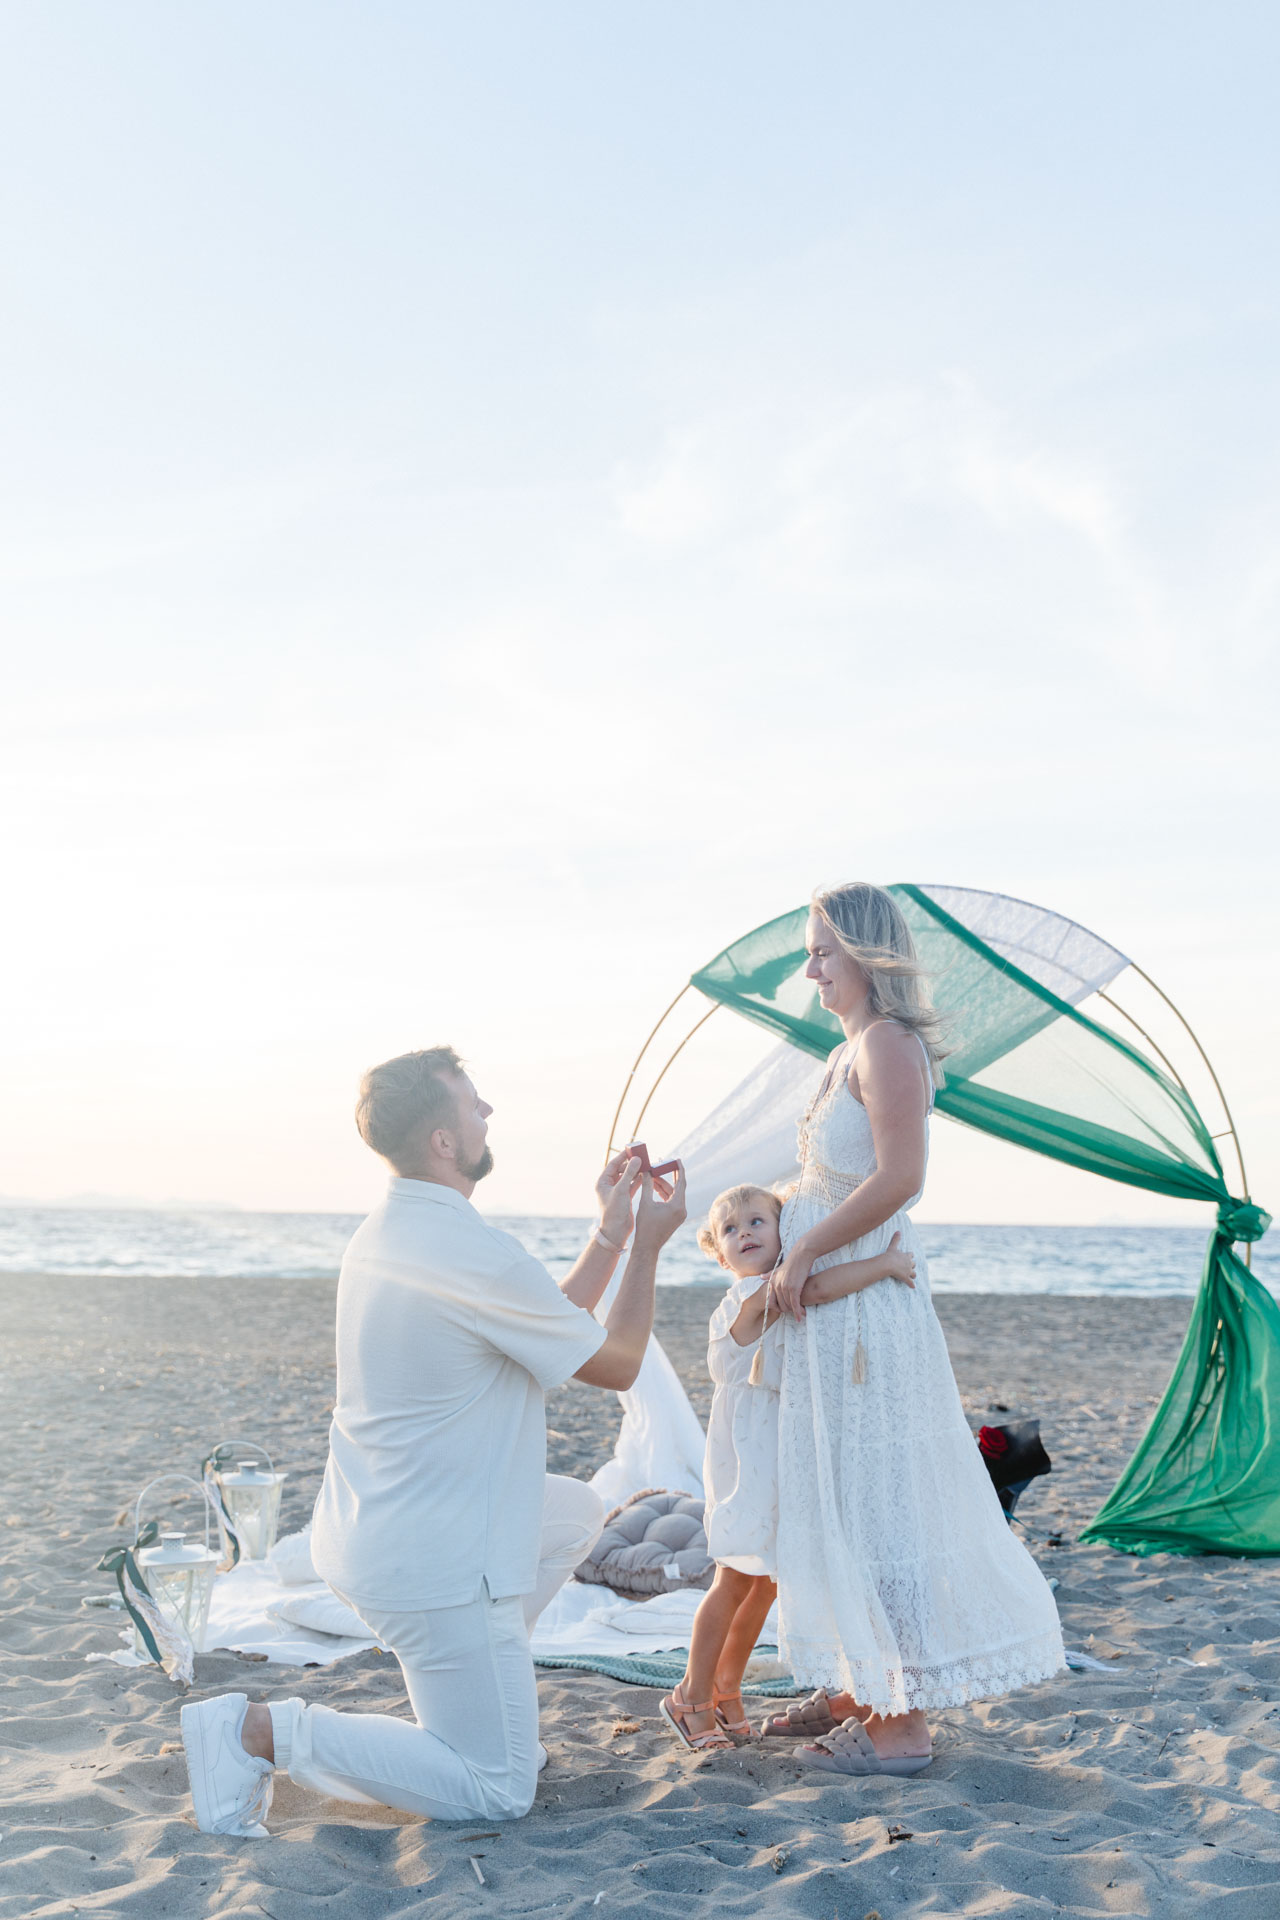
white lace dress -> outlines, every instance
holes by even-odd
[[[799,1686],[847,1690],[861,1703],[887,1715],[957,1705],[1042,1680],[1064,1667],[1063,1642],[1053,1595],[1034,1561],[1008,1525],[964,1415],[943,1335],[931,1302],[926,1261],[905,1208],[868,1235],[814,1263],[819,1268],[883,1252],[895,1230],[917,1259],[915,1290],[890,1280],[808,1312],[803,1324],[785,1318],[779,1424],[779,1515],[777,1539],[781,1652]],[[850,1059],[843,1055],[800,1127],[801,1178],[781,1217],[784,1250],[846,1199],[877,1165],[868,1116],[847,1086]]]
[[[704,1467],[705,1519],[709,1553],[714,1561],[750,1575],[774,1577],[777,1510],[777,1394],[748,1383],[756,1345],[740,1346],[729,1332],[744,1300],[764,1284],[760,1277],[734,1280],[709,1321],[708,1367],[715,1387],[707,1427]]]

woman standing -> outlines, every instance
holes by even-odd
[[[1050,1676],[1065,1664],[1055,1601],[1041,1573],[1008,1525],[966,1421],[910,1214],[924,1186],[930,1114],[943,1051],[907,924],[891,895],[865,883],[815,894],[807,929],[808,969],[823,1008],[838,1019],[846,1035],[800,1128],[801,1178],[782,1219],[783,1258],[772,1291],[785,1312],[780,1416],[778,1553],[782,1654],[799,1682],[820,1691],[765,1727],[766,1734],[820,1736],[799,1754],[809,1764],[850,1773],[919,1772],[931,1759],[927,1711],[996,1695]],[[881,1285],[805,1313],[799,1294],[811,1270],[880,1253],[896,1231],[917,1261],[916,1289]]]

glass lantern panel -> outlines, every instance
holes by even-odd
[[[239,1537],[242,1559],[261,1560],[271,1552],[277,1534],[283,1475],[243,1471],[222,1476],[222,1492],[228,1513]]]
[[[156,1606],[175,1626],[186,1632],[196,1652],[203,1652],[210,1608],[215,1561],[212,1557],[207,1561],[173,1565],[146,1564],[141,1570]],[[135,1625],[134,1632],[134,1650],[141,1654],[147,1652]]]

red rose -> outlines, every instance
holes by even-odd
[[[985,1458],[998,1458],[1008,1452],[1009,1442],[1008,1434],[1002,1429],[985,1426],[978,1431],[978,1443],[980,1450]]]

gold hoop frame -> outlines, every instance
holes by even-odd
[[[644,1042],[632,1065],[615,1110],[604,1157],[606,1163],[616,1150],[619,1123],[626,1098],[648,1049],[666,1021],[685,994],[693,990],[690,983],[686,983],[660,1016]],[[649,1088],[623,1145],[637,1139],[644,1116],[666,1073],[697,1031],[720,1009],[721,1002],[713,1002],[685,1034],[667,1059]]]

